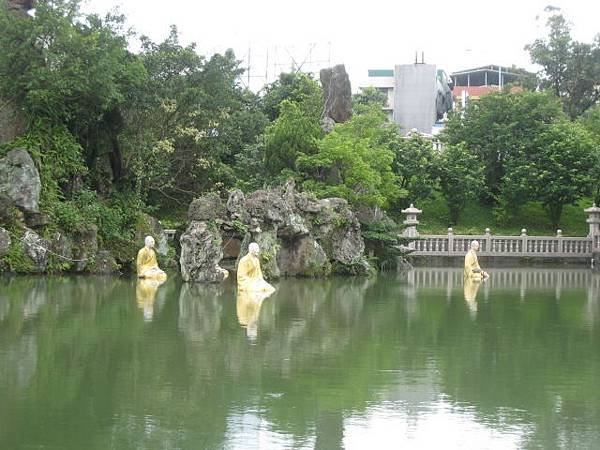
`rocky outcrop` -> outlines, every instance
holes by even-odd
[[[26,230],[26,231],[22,239],[24,246],[25,253],[32,261],[34,265],[33,272],[43,272],[46,268],[48,260],[50,243],[31,230]]]
[[[246,197],[239,191],[232,192],[226,203],[213,195],[194,200],[190,207],[189,216],[191,223],[185,235],[200,236],[192,240],[181,238],[182,249],[181,268],[184,279],[218,281],[210,277],[189,275],[190,267],[202,266],[211,273],[218,273],[223,253],[216,250],[216,242],[225,249],[229,258],[245,256],[249,242],[257,242],[261,249],[260,259],[263,273],[268,280],[283,276],[321,276],[336,273],[369,274],[372,270],[364,256],[364,243],[361,236],[360,224],[345,199],[333,198],[319,200],[308,194],[295,192],[294,182],[289,182],[281,187],[257,190]],[[242,244],[233,246],[228,244],[234,239]],[[239,248],[239,255],[233,255],[232,248]],[[191,261],[197,258],[202,262]]]
[[[13,10],[22,14],[25,15],[32,9],[35,8],[36,0],[6,0],[9,9]]]
[[[180,264],[182,277],[184,281],[205,282],[219,282],[224,280],[228,275],[227,271],[220,267],[219,263],[223,257],[221,236],[217,228],[213,224],[202,221],[192,221],[184,234],[180,237],[181,248]]]
[[[10,248],[11,242],[11,240],[9,232],[3,228],[0,228],[0,258],[8,254]]]
[[[332,68],[328,68],[320,70],[320,78],[323,89],[324,97],[324,117],[333,119],[337,123],[341,123],[346,121],[351,117],[352,109],[351,99],[352,95],[350,81],[344,65],[337,65]]]
[[[5,157],[0,159],[0,196],[9,199],[16,207],[25,212],[30,213],[39,213],[39,200],[41,189],[41,184],[38,171],[30,155],[26,150],[18,148],[10,151]]]
[[[11,141],[20,135],[25,131],[25,122],[18,112],[18,108],[11,102],[0,96],[0,145],[7,143]]]

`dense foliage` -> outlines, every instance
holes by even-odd
[[[554,225],[559,223],[563,207],[590,195],[600,200],[600,130],[598,42],[584,44],[572,41],[566,21],[560,15],[549,18],[550,35],[529,45],[532,59],[543,67],[539,84],[549,91],[535,92],[530,78],[522,85],[524,92],[491,94],[469,104],[465,110],[452,115],[441,138],[445,147],[439,151],[430,138],[415,134],[404,135],[380,110],[387,98],[375,88],[367,88],[353,96],[353,116],[348,122],[335,125],[329,134],[322,131],[323,90],[313,77],[299,72],[285,73],[257,94],[244,89],[239,81],[243,71],[232,50],[210,56],[199,55],[194,44],[183,45],[174,26],[165,41],[157,43],[141,35],[139,53],[128,50],[135,34],[125,28],[125,17],[113,14],[103,17],[81,14],[78,0],[39,0],[34,17],[22,17],[1,6],[0,13],[0,106],[16,104],[25,124],[25,133],[0,147],[0,155],[17,145],[29,149],[40,171],[43,184],[41,206],[56,227],[75,232],[97,227],[101,239],[133,239],[135,223],[143,211],[157,211],[169,217],[183,211],[192,198],[208,191],[222,193],[237,186],[246,191],[294,178],[299,186],[320,196],[340,196],[356,207],[383,207],[395,218],[409,203],[444,197],[450,210],[449,224],[455,224],[469,201],[494,207],[498,217],[507,221],[526,201],[541,203]]]

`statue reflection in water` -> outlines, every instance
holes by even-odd
[[[469,309],[471,317],[475,317],[477,313],[478,309],[478,305],[476,299],[477,293],[482,283],[481,279],[470,277],[464,277],[464,295],[465,301]]]
[[[253,242],[248,247],[248,254],[240,259],[237,270],[237,299],[236,306],[238,318],[241,325],[246,327],[246,333],[248,338],[252,341],[256,340],[258,332],[258,321],[262,302],[275,291],[274,287],[264,280],[258,256],[260,252],[258,244]]]
[[[160,285],[164,283],[164,280],[148,279],[138,279],[136,289],[136,298],[138,306],[143,312],[144,321],[150,321],[153,319],[154,311],[154,304],[156,299],[157,291]]]

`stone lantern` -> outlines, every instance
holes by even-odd
[[[588,218],[586,221],[589,225],[589,233],[588,237],[600,236],[600,208],[594,203],[591,207],[584,210],[585,213],[588,214]]]
[[[401,210],[401,213],[406,215],[406,220],[403,221],[403,223],[406,227],[403,233],[403,236],[411,238],[418,238],[419,234],[416,227],[419,223],[417,216],[422,213],[422,210],[416,209],[412,203],[411,203],[409,208]]]

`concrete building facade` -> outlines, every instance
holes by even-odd
[[[421,133],[431,134],[436,120],[436,81],[437,71],[435,65],[429,64],[410,64],[396,65],[393,70],[368,70],[370,85],[376,88],[387,96],[387,102],[383,109],[388,115],[389,119],[400,125],[405,132],[416,129]]]

